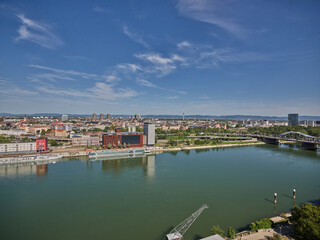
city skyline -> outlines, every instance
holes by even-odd
[[[180,114],[223,115],[254,115],[285,116],[296,111],[300,115],[320,115],[320,77],[319,30],[320,24],[320,1],[240,1],[212,1],[178,0],[176,1],[121,1],[95,2],[88,1],[74,2],[56,1],[52,3],[41,1],[1,1],[0,8],[0,112],[15,113],[25,113],[48,112],[85,114],[93,112],[100,113]]]

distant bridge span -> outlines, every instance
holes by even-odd
[[[320,138],[305,134],[306,133],[296,132],[290,131],[292,132],[288,132],[280,134],[279,137],[290,135],[299,135],[306,138],[315,139],[320,139]]]
[[[254,135],[250,136],[255,137],[256,137],[267,143],[274,144],[280,144],[280,140],[284,140],[288,141],[299,142],[302,144],[302,148],[305,149],[317,149],[319,148],[318,144],[320,144],[320,138],[318,137],[311,136],[300,132],[287,132],[281,134],[277,136]]]

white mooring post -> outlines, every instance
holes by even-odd
[[[278,203],[277,202],[277,193],[274,193],[274,204]]]

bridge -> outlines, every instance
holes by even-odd
[[[302,149],[306,149],[315,150],[319,148],[320,140],[320,138],[318,137],[311,136],[303,133],[297,132],[287,132],[281,134],[277,136],[254,135],[249,135],[270,144],[276,144],[276,145],[280,144],[280,140],[287,141],[297,142],[301,143],[301,145]]]

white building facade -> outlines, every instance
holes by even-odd
[[[0,144],[0,154],[11,153],[15,153],[32,152],[36,152],[36,142],[24,142],[22,143],[4,143]]]

